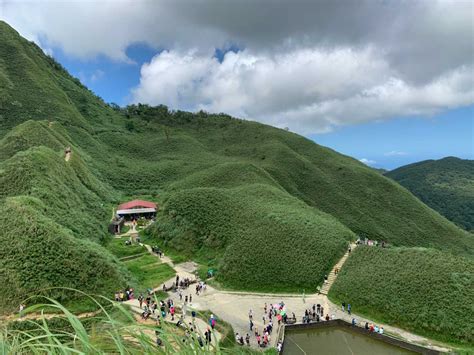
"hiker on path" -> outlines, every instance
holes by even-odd
[[[346,306],[345,302],[342,302],[342,312],[345,312],[345,306]]]
[[[209,321],[210,325],[213,330],[215,329],[216,321],[214,317],[215,316],[211,314],[211,317]]]
[[[22,318],[23,316],[23,312],[25,308],[25,305],[24,304],[20,304],[19,307],[19,317]]]
[[[347,307],[348,314],[351,315],[351,304],[348,304]]]

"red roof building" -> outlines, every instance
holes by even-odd
[[[133,219],[139,217],[151,218],[155,216],[157,209],[157,204],[148,201],[140,200],[134,200],[122,204],[117,207],[116,215],[119,217],[124,217]]]
[[[122,204],[117,207],[117,210],[125,210],[137,208],[152,208],[156,209],[158,207],[155,203],[147,201],[141,200],[134,200]]]

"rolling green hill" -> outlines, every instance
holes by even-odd
[[[385,174],[405,187],[426,204],[456,224],[467,230],[474,231],[474,160],[466,160],[453,157],[448,157],[440,160],[429,160],[416,163],[401,167]]]
[[[293,133],[257,123],[233,118],[224,114],[216,115],[169,110],[164,106],[133,105],[123,108],[106,104],[33,44],[23,39],[5,23],[0,22],[0,208],[3,212],[1,240],[15,242],[3,250],[5,279],[0,285],[0,290],[13,300],[52,284],[58,269],[65,268],[57,284],[108,294],[126,283],[135,281],[106,249],[99,246],[108,244],[106,229],[112,206],[126,199],[143,196],[160,203],[162,207],[153,226],[147,230],[146,238],[173,253],[217,269],[217,279],[223,286],[249,290],[312,292],[346,249],[347,243],[359,236],[386,241],[395,246],[432,248],[472,258],[474,251],[474,238],[432,210],[398,184],[354,159],[340,154]],[[66,146],[72,146],[72,159],[66,163],[63,152]],[[3,290],[12,282],[19,285],[17,292]],[[36,264],[28,270],[21,270],[26,260]],[[12,300],[2,311],[11,310],[14,304]],[[14,257],[22,249],[22,258]],[[34,240],[35,248],[27,248]]]
[[[474,341],[474,325],[472,318],[474,299],[474,260],[424,248],[397,248],[359,247],[347,261],[331,289],[329,297],[338,304],[345,302],[351,304],[353,312],[370,316],[380,322],[399,326],[409,330],[445,341],[454,341],[472,345]]]

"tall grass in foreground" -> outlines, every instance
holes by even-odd
[[[216,343],[214,335],[212,344],[206,346],[204,335],[196,332],[189,335],[187,330],[162,320],[143,323],[137,321],[129,309],[123,305],[111,301],[104,307],[104,302],[90,296],[101,310],[92,317],[82,318],[72,313],[60,303],[48,297],[44,297],[46,302],[29,307],[24,312],[30,314],[34,312],[38,316],[33,319],[19,317],[8,323],[0,323],[0,354],[153,354],[179,354],[234,353],[232,349],[227,350],[221,349]],[[58,314],[57,318],[50,318],[42,312],[46,308],[56,308]],[[203,346],[199,345],[198,336],[202,338]],[[161,339],[161,345],[157,345],[157,338]]]

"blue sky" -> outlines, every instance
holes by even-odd
[[[333,148],[337,151],[360,159],[364,158],[371,161],[371,166],[387,169],[393,169],[399,166],[427,159],[437,159],[449,156],[454,156],[466,159],[474,159],[474,105],[460,109],[450,110],[432,117],[416,117],[396,118],[380,122],[374,122],[352,126],[346,126],[334,132],[325,134],[312,135],[309,137],[319,144]]]
[[[327,133],[307,135],[317,143],[358,159],[363,159],[371,166],[390,170],[400,166],[426,159],[437,159],[449,156],[454,156],[467,159],[474,159],[474,104],[467,107],[449,110],[430,117],[397,117],[380,121],[344,126]],[[78,78],[107,102],[114,102],[122,106],[130,103],[131,97],[130,90],[139,85],[141,66],[145,63],[150,62],[153,57],[161,52],[145,44],[135,44],[126,49],[126,53],[132,62],[116,61],[104,56],[100,56],[87,60],[67,55],[59,48],[53,48],[54,57],[71,73]],[[215,56],[221,62],[226,51],[216,49]],[[238,51],[237,47],[231,47],[232,52]]]

